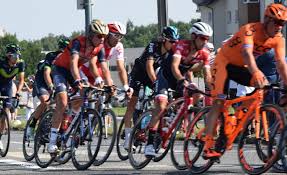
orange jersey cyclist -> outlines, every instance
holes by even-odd
[[[109,31],[108,26],[99,20],[93,20],[89,26],[87,32],[87,36],[80,36],[72,40],[62,54],[57,57],[54,63],[54,68],[52,71],[53,82],[54,84],[56,96],[56,109],[53,115],[52,120],[52,124],[50,136],[50,141],[48,147],[48,153],[56,153],[58,149],[56,143],[58,133],[61,123],[63,119],[63,115],[67,106],[68,100],[67,94],[68,84],[74,87],[77,87],[81,89],[82,85],[81,77],[79,69],[84,63],[89,62],[90,64],[90,69],[92,74],[95,78],[99,76],[96,64],[97,60],[97,56],[99,52],[103,47],[104,38],[105,38]],[[111,86],[112,84],[111,79],[107,78],[106,85]],[[77,109],[74,110],[77,111]]]
[[[264,87],[268,82],[266,78],[256,65],[256,58],[273,48],[274,48],[277,70],[283,81],[286,89],[287,81],[287,66],[285,60],[285,40],[281,32],[282,31],[287,19],[287,8],[280,4],[270,4],[265,11],[264,22],[250,23],[241,27],[237,33],[223,45],[216,56],[212,73],[213,77],[213,81],[211,93],[215,99],[212,108],[208,114],[207,120],[206,141],[204,148],[203,158],[207,159],[220,156],[220,154],[213,149],[214,146],[213,133],[217,118],[223,106],[224,101],[226,97],[225,86],[226,80],[229,78],[243,85],[259,87]]]

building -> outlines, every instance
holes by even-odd
[[[5,29],[4,28],[0,26],[0,37],[2,37],[7,33]]]
[[[253,22],[263,20],[265,6],[275,1],[273,0],[194,0],[192,1],[198,5],[198,10],[201,14],[202,21],[207,23],[211,25],[214,30],[214,34],[212,40],[216,48],[220,47],[222,41],[229,37],[230,35],[234,33],[238,30],[240,26],[249,22]]]

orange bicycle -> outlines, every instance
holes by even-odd
[[[284,114],[280,108],[272,104],[262,104],[265,89],[280,88],[275,85],[270,85],[261,89],[257,89],[249,95],[230,100],[230,99],[225,101],[223,110],[218,118],[216,128],[214,132],[216,136],[215,150],[223,155],[226,150],[231,150],[234,142],[239,135],[241,135],[237,145],[239,161],[244,171],[249,174],[260,174],[266,172],[279,158],[280,150],[281,152],[283,142],[285,121]],[[184,143],[184,156],[186,164],[191,173],[198,174],[207,171],[215,162],[219,162],[219,158],[204,160],[201,156],[205,142],[206,117],[211,107],[207,107],[202,109],[195,117],[190,124]],[[230,110],[235,103],[243,103],[235,109],[235,113],[231,115]],[[193,90],[197,93],[207,94],[199,90]]]

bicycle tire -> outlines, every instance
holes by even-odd
[[[79,119],[76,124],[72,135],[73,136],[72,147],[72,162],[74,166],[77,170],[85,170],[89,168],[93,163],[100,149],[102,136],[102,125],[101,118],[97,111],[93,109],[87,109],[87,112],[84,113],[83,120],[85,120],[93,122],[91,124],[92,128],[88,127],[82,128],[81,127],[81,120]],[[81,150],[86,151],[88,154],[83,156],[78,154]],[[80,134],[78,133],[82,131],[81,130],[85,133],[82,138]],[[78,147],[81,146],[87,146],[87,148],[82,149]],[[89,115],[92,114],[93,118],[89,120]],[[84,160],[79,160],[82,158],[86,158],[89,160],[82,161]],[[97,144],[92,144],[93,141],[97,142],[95,143]],[[92,138],[94,135],[97,139]],[[95,145],[95,148],[91,147]],[[81,112],[80,115],[82,115]]]
[[[209,159],[210,160],[200,160],[201,161],[205,162],[198,165],[195,163],[197,163],[201,157],[201,155],[203,151],[204,143],[205,145],[204,141],[199,138],[198,137],[198,133],[201,133],[200,132],[204,134],[205,130],[205,121],[204,121],[207,114],[210,110],[212,108],[208,107],[204,107],[198,112],[188,127],[189,128],[186,134],[186,136],[184,142],[184,159],[187,167],[191,173],[192,174],[200,174],[206,172],[214,163],[214,161]],[[190,151],[194,151],[195,149],[196,148],[198,149],[192,159]],[[192,144],[195,148],[189,149],[190,144],[191,146]]]
[[[38,126],[39,126],[37,130],[36,129],[36,134],[34,140],[34,157],[36,162],[38,166],[42,168],[46,168],[55,160],[56,156],[56,154],[50,154],[48,153],[46,148],[49,143],[50,131],[52,123],[51,125],[51,123],[53,112],[54,110],[52,109],[47,111],[46,111],[42,117]],[[48,155],[44,155],[43,158],[37,153],[42,150],[42,153],[46,153]],[[43,144],[43,149],[40,150],[40,149]],[[46,159],[47,156],[47,160],[43,160]]]
[[[129,161],[133,168],[137,170],[144,168],[150,162],[152,158],[150,157],[146,157],[144,154],[144,149],[142,149],[145,144],[146,146],[147,140],[147,129],[148,123],[142,129],[141,126],[142,120],[146,117],[151,115],[152,111],[153,110],[150,110],[143,112],[136,124],[132,130],[130,136],[129,144],[128,155]],[[140,155],[140,156],[144,156],[143,160],[137,161],[134,154],[134,153],[138,152]]]
[[[33,139],[29,138],[28,139],[27,132],[28,128],[31,123],[32,119],[33,121],[34,116],[34,112],[33,112],[30,117],[27,121],[24,131],[23,138],[23,142],[22,147],[23,153],[25,160],[30,161],[34,159],[34,154],[35,156],[34,151],[34,137]],[[33,144],[33,146],[31,146],[32,150],[32,152],[27,149],[30,148],[30,144]]]
[[[1,157],[5,157],[7,154],[9,149],[10,141],[10,126],[9,119],[7,115],[7,114],[4,109],[1,109],[1,118],[0,116],[1,122],[3,118],[4,119],[2,124],[6,125],[5,126],[5,127],[1,134],[1,140],[3,145],[3,149],[0,149],[0,155]],[[7,139],[6,143],[3,143],[3,137],[5,137],[6,135]]]
[[[123,144],[125,144],[121,141],[124,141],[125,137],[124,139],[125,135],[124,130],[124,117],[121,121],[120,126],[119,124],[119,129],[117,133],[116,148],[118,156],[122,161],[123,159],[123,161],[128,159],[128,152],[123,148]],[[124,155],[124,152],[126,152],[126,155]]]
[[[262,111],[269,112],[273,112],[272,116],[276,116],[273,124],[269,123],[268,130],[270,138],[269,141],[264,140],[264,136],[262,139],[251,138],[255,133],[251,131],[253,126],[252,122],[254,118],[250,118],[243,130],[240,139],[238,146],[238,153],[239,161],[244,171],[249,174],[261,174],[269,170],[278,159],[281,150],[284,137],[283,130],[284,132],[285,122],[284,114],[280,108],[275,105],[271,104],[267,104],[260,107],[260,115]],[[250,163],[247,161],[248,157],[244,153],[244,147],[245,145],[250,153],[250,147],[246,144],[252,144],[251,141],[254,141],[257,153],[259,158],[263,165],[258,165],[258,162],[254,163],[255,156]],[[267,145],[265,153],[261,146]],[[255,164],[256,168],[252,166],[252,163]],[[268,112],[268,120],[270,116]],[[269,156],[264,158],[265,155]],[[247,143],[247,138],[249,140]]]
[[[187,168],[186,164],[185,163],[186,162],[183,162],[183,164],[180,163],[177,159],[177,158],[181,158],[184,156],[176,156],[175,146],[174,146],[177,134],[179,131],[181,127],[183,122],[183,118],[181,119],[180,119],[170,139],[171,141],[170,154],[172,162],[175,168],[179,170],[186,170]],[[184,159],[182,160],[184,161]]]
[[[96,158],[93,164],[94,166],[98,166],[104,163],[109,157],[112,151],[116,140],[117,134],[117,117],[113,110],[109,109],[104,109],[104,110],[101,117],[102,117],[104,122],[102,122],[103,126],[103,134],[102,132],[103,137],[101,142],[101,146],[99,151],[101,152],[101,147],[102,149],[105,143],[103,140],[107,139],[107,141],[109,140],[109,136],[107,137],[106,135],[111,135],[111,141],[110,144],[106,144],[108,147],[108,149],[106,150],[104,155],[100,157],[99,154]],[[112,127],[109,127],[108,129],[108,133],[106,133],[106,126],[111,124],[106,124],[107,117],[106,119],[107,114],[110,118],[112,122]],[[112,128],[112,131],[109,130]],[[111,134],[110,133],[111,131]]]

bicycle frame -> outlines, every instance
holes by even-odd
[[[264,94],[264,90],[263,89],[259,89],[249,96],[245,96],[241,97],[231,100],[226,100],[222,111],[225,120],[227,118],[229,113],[228,108],[235,104],[235,103],[251,101],[250,105],[248,106],[248,110],[245,114],[242,110],[244,106],[241,105],[237,108],[239,109],[235,114],[236,117],[238,122],[237,121],[236,127],[233,132],[229,135],[225,134],[227,138],[227,143],[226,148],[231,149],[232,145],[236,138],[242,130],[247,121],[252,117],[255,111],[255,118],[254,116],[255,122],[255,131],[257,140],[259,138],[260,130],[260,125],[261,119],[263,126],[264,136],[267,141],[269,141],[268,126],[267,119],[265,111],[262,116],[262,119],[260,117],[260,107],[262,103]],[[223,129],[226,130],[226,127]],[[225,126],[225,122],[224,125]]]
[[[189,122],[188,117],[188,106],[191,104],[193,104],[193,101],[191,97],[182,97],[175,100],[168,104],[167,108],[165,110],[161,115],[160,117],[159,132],[162,139],[162,148],[166,149],[167,147],[168,140],[170,137],[177,124],[182,117],[184,117],[184,123],[186,123],[184,130],[186,130],[188,125],[186,124]],[[183,101],[183,104],[181,104],[180,108],[177,110],[176,115],[171,124],[168,128],[167,132],[162,131],[163,125],[163,116],[167,113],[167,109],[168,109],[173,105],[178,103],[180,102]]]

